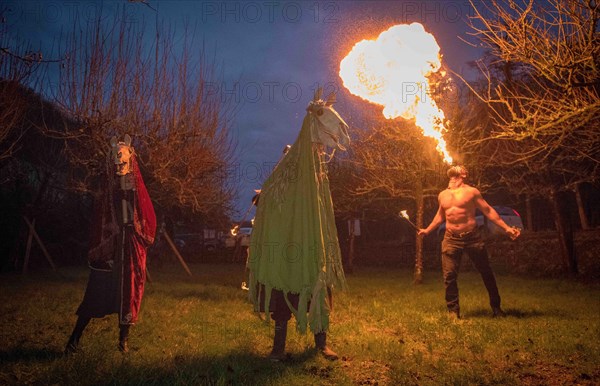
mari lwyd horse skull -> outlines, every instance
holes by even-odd
[[[125,134],[124,141],[117,141],[117,138],[113,136],[110,141],[111,147],[111,154],[114,165],[116,165],[116,175],[123,176],[128,174],[132,171],[130,161],[133,153],[133,149],[131,145],[132,138],[127,134]]]
[[[314,142],[318,142],[326,146],[339,149],[345,151],[350,142],[350,138],[348,132],[348,125],[332,107],[336,100],[336,96],[334,92],[330,93],[325,102],[320,99],[322,94],[322,88],[319,88],[315,93],[313,101],[310,102],[307,111],[314,114],[317,119],[318,124],[316,136],[319,138],[313,138]]]

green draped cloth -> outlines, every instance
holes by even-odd
[[[300,133],[296,141],[262,186],[250,243],[248,264],[250,271],[250,296],[256,311],[260,311],[260,292],[264,291],[264,309],[268,321],[271,291],[276,288],[284,293],[287,303],[296,319],[298,331],[305,333],[309,324],[312,332],[316,333],[328,330],[330,309],[327,300],[327,288],[345,288],[345,281],[326,165],[323,160],[323,146],[314,142],[318,125],[313,113],[308,113],[304,119]],[[299,294],[298,310],[294,308],[286,298],[289,293]]]

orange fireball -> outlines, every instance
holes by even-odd
[[[363,40],[357,43],[341,62],[339,73],[345,87],[352,93],[370,102],[382,105],[384,116],[389,119],[400,117],[407,119],[415,119],[416,125],[422,129],[424,135],[435,138],[437,145],[437,149],[449,165],[453,161],[447,150],[443,135],[446,130],[444,126],[445,115],[430,95],[429,75],[440,71],[441,65],[440,48],[433,35],[425,31],[422,25],[418,23],[396,25],[381,33],[376,40]]]

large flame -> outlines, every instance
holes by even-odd
[[[352,93],[370,102],[384,106],[383,113],[386,118],[390,119],[398,117],[415,120],[416,125],[422,129],[424,135],[435,138],[437,144],[437,149],[449,165],[453,161],[446,148],[446,143],[442,136],[446,129],[444,125],[445,115],[430,95],[429,75],[439,71],[441,67],[440,49],[433,35],[425,31],[422,25],[418,23],[407,25],[396,25],[381,33],[376,40],[362,40],[356,44],[340,64],[340,76],[345,87]]]

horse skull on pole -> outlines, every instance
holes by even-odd
[[[116,174],[120,176],[126,175],[131,172],[131,167],[130,160],[133,152],[133,148],[131,146],[131,137],[127,134],[124,135],[124,141],[118,141],[116,137],[113,136],[110,141],[111,146],[113,163],[116,165]]]
[[[135,183],[131,173],[132,169],[131,164],[131,160],[134,150],[131,144],[132,138],[127,134],[124,135],[124,141],[118,141],[116,137],[113,136],[110,141],[111,147],[111,157],[116,168],[116,175],[119,176],[120,186],[122,190],[131,190],[135,188]],[[123,223],[126,224],[130,221],[128,214],[128,203],[124,198],[122,201],[122,207]]]
[[[327,97],[326,102],[320,99],[323,91],[321,87],[315,91],[314,97],[307,108],[308,112],[314,114],[317,120],[317,127],[316,133],[312,132],[313,142],[321,143],[325,146],[339,149],[345,151],[350,142],[348,131],[348,126],[338,113],[333,109],[333,105],[336,101],[336,94],[333,92]]]

